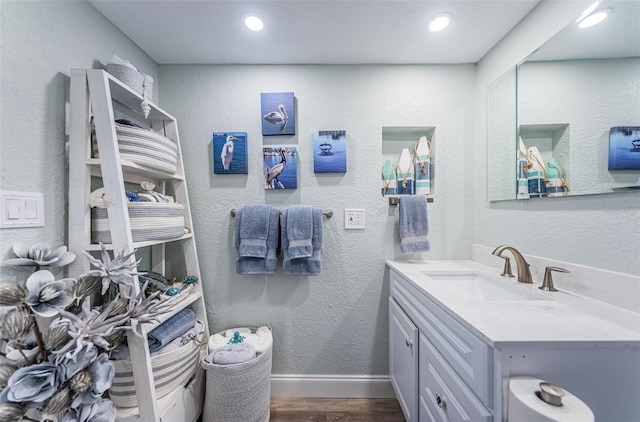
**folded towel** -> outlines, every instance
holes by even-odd
[[[239,343],[237,344],[228,344],[215,349],[205,357],[205,362],[211,364],[226,365],[237,364],[247,362],[255,358],[256,354],[255,348],[250,343]]]
[[[289,247],[286,232],[288,221],[288,213],[286,209],[281,212],[280,218],[282,235],[281,236],[283,261],[283,270],[286,275],[307,276],[314,276],[320,274],[322,268],[321,253],[322,251],[323,237],[322,209],[318,207],[312,207],[313,231],[312,243],[313,251],[311,257],[301,258],[292,258],[289,253]]]
[[[222,346],[226,345],[233,336],[235,331],[244,332],[245,339],[244,339],[243,343],[248,343],[254,346],[256,353],[259,354],[266,352],[273,342],[272,333],[271,329],[266,326],[261,326],[252,334],[250,328],[248,334],[243,328],[239,328],[227,330],[222,334],[217,334],[211,335],[208,341],[208,350],[211,351]]]
[[[243,275],[256,274],[272,274],[276,272],[277,266],[277,251],[279,236],[279,218],[280,212],[278,208],[270,206],[269,219],[269,230],[266,242],[267,251],[265,258],[251,257],[244,257],[239,254],[236,263],[236,272]],[[240,209],[236,211],[235,237],[235,247],[239,252],[240,242],[240,226],[245,218],[247,218],[244,214],[244,209]]]
[[[312,238],[313,236],[313,226],[312,207],[307,205],[293,205],[288,207],[288,222],[286,228],[286,233],[289,246],[288,250],[290,258],[303,258],[312,256],[313,252]]]
[[[265,205],[250,205],[242,208],[242,213],[244,217],[241,221],[239,230],[240,242],[238,252],[241,257],[248,257],[265,258],[267,253],[267,239],[269,234],[270,220],[270,213],[273,206]]]
[[[196,319],[195,313],[190,308],[184,308],[148,333],[149,352],[155,352],[176,338],[181,336],[194,326]]]
[[[200,321],[196,321],[193,327],[179,337],[176,338],[170,342],[160,349],[150,354],[152,356],[160,355],[176,350],[192,341],[194,341],[203,333],[204,329],[204,325]]]
[[[430,250],[430,246],[428,238],[427,200],[426,196],[420,195],[410,196],[400,196],[399,218],[400,249],[402,253],[408,253],[425,252]]]

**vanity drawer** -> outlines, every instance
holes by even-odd
[[[420,412],[420,421],[492,421],[493,416],[461,379],[424,335],[420,335],[419,354],[420,352],[419,362],[421,373],[419,390]]]
[[[448,364],[486,406],[490,406],[493,397],[492,378],[493,370],[491,348],[436,304],[423,292],[399,274],[392,272],[392,281],[391,292],[401,306],[418,327],[421,333],[425,335],[441,355],[445,357]]]

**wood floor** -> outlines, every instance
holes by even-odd
[[[377,422],[406,422],[397,399],[344,399],[322,398],[271,398],[271,413],[270,422],[318,422],[322,421]]]

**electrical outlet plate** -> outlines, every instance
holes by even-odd
[[[365,209],[345,209],[345,229],[365,229]]]

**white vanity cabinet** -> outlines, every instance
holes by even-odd
[[[506,421],[509,409],[508,395],[509,380],[514,377],[529,376],[560,386],[590,407],[597,421],[640,422],[640,314],[570,292],[542,292],[536,284],[525,284],[499,278],[499,271],[471,261],[433,261],[415,262],[389,261],[390,303],[390,378],[409,422],[454,421]],[[510,295],[478,298],[465,290],[460,280],[450,276],[476,277],[477,282],[487,283],[485,293],[497,295],[505,288]]]
[[[391,271],[390,325],[390,378],[408,422],[431,421],[491,421],[493,416],[490,410],[493,388],[491,383],[492,363],[489,347],[449,316],[397,272]]]

